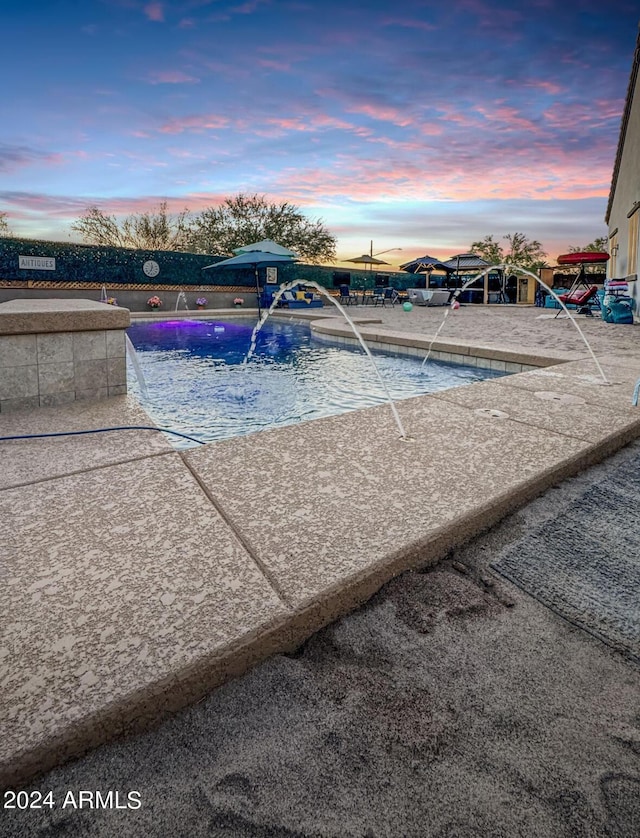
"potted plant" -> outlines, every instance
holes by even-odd
[[[207,303],[207,299],[203,297],[200,297],[196,299],[196,305],[198,309],[203,309],[206,307]]]
[[[154,295],[148,299],[147,304],[153,309],[159,309],[162,305],[162,300],[158,296]]]
[[[109,297],[106,301],[106,303],[110,305],[116,306],[118,305],[117,300],[115,297]]]
[[[235,306],[242,306],[244,302],[244,299],[239,297],[238,297],[233,300],[234,307]]]

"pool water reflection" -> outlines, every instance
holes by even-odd
[[[243,366],[255,322],[251,320],[182,320],[134,322],[128,330],[146,381],[149,396],[142,398],[134,373],[129,375],[129,387],[157,424],[208,441],[218,440],[385,403],[387,399],[370,361],[360,348],[335,347],[316,340],[307,324],[268,320],[259,334],[255,355]],[[421,359],[375,352],[376,363],[394,401],[499,376],[503,373],[431,361],[421,369]],[[190,447],[187,440],[172,440],[176,447]]]

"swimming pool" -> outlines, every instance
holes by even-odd
[[[208,441],[218,440],[385,403],[387,399],[371,362],[362,350],[331,346],[314,339],[308,324],[269,319],[259,333],[255,353],[245,366],[243,362],[249,349],[254,320],[223,321],[182,319],[178,320],[133,322],[128,331],[144,376],[148,393],[143,396],[130,363],[128,374],[130,390],[158,425]],[[422,359],[375,352],[376,364],[394,401],[503,375],[499,372],[431,361],[422,366]],[[180,449],[196,444],[172,437],[172,443]]]

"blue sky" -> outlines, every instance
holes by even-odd
[[[402,248],[388,257],[394,265],[427,252],[442,259],[468,248],[473,240],[520,231],[541,241],[551,260],[572,245],[580,246],[606,233],[603,221],[640,14],[637,2],[532,0],[527,4],[456,0],[440,2],[362,0],[311,2],[267,0],[126,0],[26,2],[3,1],[0,17],[3,47],[0,57],[4,94],[0,99],[0,204],[15,235],[69,241],[71,224],[91,203],[114,215],[149,209],[166,199],[171,209],[198,211],[242,191],[297,203],[312,218],[321,218],[338,239],[338,261],[366,252]]]

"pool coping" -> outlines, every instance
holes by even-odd
[[[231,540],[272,602],[263,615],[248,623],[241,615],[224,623],[227,641],[217,642],[223,627],[209,614],[209,637],[185,651],[185,662],[166,678],[123,677],[121,692],[115,697],[98,683],[90,701],[83,698],[73,671],[74,656],[65,664],[58,653],[45,649],[41,664],[59,684],[60,702],[55,719],[42,711],[40,694],[4,691],[3,701],[14,707],[19,700],[37,732],[28,737],[7,719],[1,732],[0,787],[23,784],[44,771],[113,738],[149,728],[270,655],[294,649],[317,630],[365,601],[392,577],[408,569],[433,564],[551,486],[604,459],[640,436],[640,413],[624,402],[640,372],[640,353],[618,365],[605,356],[602,367],[613,377],[610,389],[598,385],[587,353],[540,356],[438,339],[431,348],[446,360],[454,357],[530,367],[507,378],[407,400],[400,410],[413,436],[409,441],[399,440],[385,405],[179,452],[159,443],[150,449],[147,436],[137,432],[126,448],[111,453],[107,439],[95,437],[84,448],[67,446],[59,464],[49,459],[50,472],[42,473],[36,456],[21,481],[0,489],[0,498],[42,509],[46,495],[57,486],[76,491],[73,480],[85,476],[83,493],[108,472],[115,479],[101,487],[112,503],[118,503],[117,467],[143,469],[146,462],[173,468],[202,498],[216,524]],[[365,339],[393,351],[428,352],[430,340],[383,329],[372,316],[357,319]],[[276,312],[276,317],[311,321],[314,334],[322,340],[350,341],[349,327],[334,316]],[[29,422],[56,428],[90,406],[80,404],[63,410],[48,407],[40,421],[29,413]],[[16,540],[16,568],[28,567],[32,558],[30,537],[20,532]],[[351,480],[361,496],[363,508],[355,508],[330,495],[331,489],[349,487]],[[179,543],[181,522],[169,516],[158,522],[158,537]],[[41,541],[53,567],[63,536],[51,526]],[[131,489],[141,498],[161,495],[162,485],[140,479]],[[128,416],[125,398],[106,400],[111,422]],[[453,491],[465,496],[458,515],[452,517],[441,498]],[[428,516],[415,499],[427,490],[439,499]],[[149,562],[141,541],[127,544],[133,562]],[[17,619],[31,603],[9,600],[7,614]],[[0,417],[3,434],[20,423],[20,413]],[[116,564],[122,557],[122,545],[117,540],[105,546]],[[556,392],[552,421],[540,394]],[[142,621],[155,619],[142,600],[135,615]],[[62,600],[58,603],[80,617],[84,605]],[[282,514],[277,498],[291,497],[290,514]],[[385,505],[372,510],[372,499],[384,491]],[[6,456],[25,459],[19,444]],[[19,632],[14,639],[17,661],[23,640]],[[234,309],[233,316],[250,316],[256,311]],[[9,668],[21,690],[20,671]],[[102,651],[108,670],[110,653],[107,645]],[[199,563],[201,546],[188,559]],[[231,316],[226,312],[206,312],[209,317]],[[312,508],[321,501],[323,515]]]

